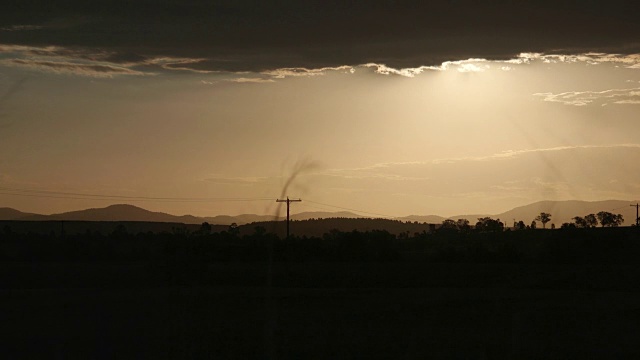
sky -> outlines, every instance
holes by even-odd
[[[455,1],[432,3],[403,1],[341,2],[211,2],[166,0],[117,2],[23,1],[9,5],[0,15],[0,206],[47,214],[127,202],[153,211],[204,216],[273,213],[278,197],[303,198],[292,206],[292,212],[353,210],[372,216],[495,214],[539,200],[634,200],[640,198],[640,26],[633,15],[637,6],[628,1],[491,2]]]

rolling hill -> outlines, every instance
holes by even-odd
[[[0,208],[0,220],[16,220],[31,216],[35,214],[21,212],[12,208],[2,207],[4,208]]]
[[[70,221],[128,221],[157,222],[163,222],[184,223],[188,224],[197,223],[202,223],[201,219],[190,215],[176,216],[160,212],[153,212],[145,209],[130,205],[122,204],[118,204],[100,208],[95,208],[49,215],[32,215],[21,218],[18,220],[35,221],[57,221],[61,220]]]
[[[196,224],[207,222],[213,225],[229,225],[233,223],[240,225],[256,222],[273,221],[274,215],[241,214],[236,216],[222,215],[210,217],[200,217],[189,215],[178,216],[160,212],[155,212],[131,205],[119,204],[100,208],[95,208],[49,215],[45,215],[26,213],[10,208],[0,208],[0,220],[47,221],[124,221],[157,222]],[[571,200],[567,201],[541,201],[515,208],[499,214],[489,215],[484,214],[466,215],[459,215],[446,218],[438,215],[414,215],[394,218],[404,222],[433,223],[437,224],[446,219],[454,219],[467,218],[473,225],[481,217],[489,216],[493,218],[501,219],[507,226],[511,226],[514,221],[523,221],[528,225],[541,212],[547,212],[551,214],[551,224],[559,226],[564,222],[571,222],[572,217],[605,211],[623,214],[625,221],[624,225],[632,225],[635,221],[636,209],[629,205],[633,202],[623,200],[587,201]],[[340,212],[303,212],[291,215],[293,220],[303,220],[329,218],[348,218],[352,219],[368,218],[351,212],[344,211]]]
[[[119,204],[100,208],[94,208],[48,215],[26,213],[10,208],[0,208],[0,220],[45,221],[126,221],[180,223],[189,224],[199,224],[207,222],[213,225],[228,225],[235,223],[240,225],[255,222],[274,221],[275,217],[271,215],[242,214],[237,216],[221,215],[211,217],[200,217],[189,215],[178,216],[160,212],[155,212],[131,205],[123,204]],[[350,212],[304,212],[292,215],[293,220],[302,220],[333,217],[354,218],[364,217]]]

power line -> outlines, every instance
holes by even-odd
[[[329,212],[331,211],[331,209],[324,207],[313,206],[308,204],[300,204],[305,208]]]
[[[636,203],[635,205],[630,205],[631,207],[635,207],[636,209],[636,226],[640,226],[640,220],[639,213],[640,203]]]
[[[29,197],[59,199],[82,200],[91,200],[108,201],[119,200],[137,202],[191,202],[195,203],[212,202],[240,202],[263,201],[273,201],[278,199],[266,197],[213,197],[209,198],[205,197],[162,197],[140,196],[113,195],[105,194],[83,193],[55,191],[33,189],[15,188],[0,186],[0,195]],[[336,209],[352,211],[357,213],[380,216],[386,218],[394,218],[395,216],[334,205],[309,200],[305,200],[308,202]],[[285,202],[285,199],[280,202]]]
[[[618,210],[624,208],[626,208],[626,205],[624,206],[610,210],[613,211]]]
[[[394,218],[394,216],[372,212],[365,211],[351,208],[349,208],[338,206],[322,203],[309,200],[305,200],[308,202],[314,203],[320,205],[326,206],[334,208],[362,213],[381,216],[387,218]]]
[[[290,234],[289,230],[290,222],[290,203],[293,202],[300,202],[303,200],[299,199],[289,199],[289,197],[287,197],[286,200],[275,199],[277,203],[286,202],[287,206],[287,239],[289,239],[289,234]]]
[[[87,200],[116,200],[139,201],[184,202],[207,202],[230,201],[272,201],[275,199],[266,197],[258,198],[249,198],[215,197],[209,198],[203,197],[199,198],[193,197],[159,197],[137,196],[109,195],[66,192],[47,191],[43,190],[10,188],[0,187],[0,194],[8,195],[34,197],[66,199]]]

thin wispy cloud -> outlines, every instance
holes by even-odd
[[[612,160],[636,165],[640,159],[640,144],[611,144],[607,145],[562,146],[545,148],[513,150],[488,155],[453,158],[446,158],[420,162],[390,162],[374,164],[367,167],[336,169],[326,172],[336,180],[329,183],[336,188],[363,188],[370,191],[389,189],[388,185],[371,179],[377,177],[396,182],[393,188],[401,185],[404,193],[411,194],[412,198],[455,199],[474,199],[484,201],[506,200],[515,204],[542,199],[579,199],[601,200],[613,196],[632,197],[637,181],[633,174],[639,166],[630,164],[628,168],[612,166]],[[591,172],[601,172],[606,170],[607,176],[590,176]],[[410,179],[424,179],[424,181],[406,181]]]
[[[615,101],[614,104],[624,104],[635,105],[640,104],[640,99],[638,100],[623,100]]]
[[[318,76],[325,75],[327,72],[332,71],[346,73],[354,73],[355,69],[351,66],[344,65],[346,66],[330,67],[325,67],[312,69],[306,68],[283,68],[272,70],[260,72],[265,75],[271,76],[277,79],[282,79],[288,77],[303,77]]]
[[[69,74],[93,77],[111,77],[115,75],[144,75],[144,73],[124,67],[120,67],[112,65],[96,64],[86,64],[58,61],[47,61],[20,59],[11,59],[7,60],[0,60],[0,65],[11,66],[15,66],[61,74]]]
[[[154,65],[159,66],[163,69],[168,70],[179,70],[203,74],[209,74],[215,72],[208,70],[202,70],[188,66],[191,65],[198,64],[206,61],[206,59],[200,58],[185,58],[163,57],[158,57],[156,58],[146,59],[138,63],[133,62],[129,64],[130,66],[149,65]]]
[[[237,185],[248,186],[260,183],[263,183],[269,180],[269,177],[232,177],[216,176],[212,176],[205,179],[204,180],[208,182],[219,184],[224,184]]]
[[[567,146],[560,146],[548,148],[510,150],[486,156],[453,158],[432,160],[430,163],[434,164],[447,163],[452,163],[464,161],[485,161],[507,159],[513,159],[522,155],[536,153],[542,153],[557,152],[586,149],[609,149],[620,148],[618,149],[631,148],[640,149],[640,144],[614,144],[610,145],[589,145]]]
[[[510,150],[498,153],[482,156],[474,156],[464,157],[435,159],[428,161],[398,162],[391,162],[379,163],[364,167],[353,168],[333,169],[328,170],[327,175],[353,172],[354,173],[365,173],[378,174],[381,169],[391,169],[401,167],[418,167],[428,165],[451,164],[462,162],[484,162],[496,160],[503,160],[516,159],[522,155],[538,153],[549,153],[575,150],[594,149],[640,149],[640,144],[613,144],[609,145],[589,145],[567,146],[560,146],[547,148]]]
[[[242,83],[271,83],[276,82],[272,79],[260,78],[253,78],[242,77],[238,78],[234,78],[225,80],[229,82]]]
[[[612,89],[600,91],[576,91],[557,93],[553,93],[549,92],[545,93],[535,93],[534,96],[542,97],[543,101],[561,103],[565,105],[580,106],[585,106],[593,104],[604,106],[608,104],[638,104],[640,101],[640,88],[630,88],[626,89]]]
[[[98,77],[102,78],[120,75],[145,75],[145,72],[134,69],[131,65],[125,65],[104,61],[110,54],[105,52],[64,48],[56,46],[39,47],[12,45],[0,45],[0,65],[5,66],[20,67],[34,70],[59,74],[67,74],[92,77]]]
[[[70,74],[82,76],[101,77],[112,77],[118,75],[155,75],[161,72],[188,72],[200,74],[209,74],[213,71],[199,69],[195,66],[207,60],[202,58],[184,58],[163,56],[159,57],[150,57],[134,54],[129,54],[90,48],[70,48],[58,46],[29,46],[0,44],[0,65],[9,66],[17,66],[61,74]]]

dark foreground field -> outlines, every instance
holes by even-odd
[[[3,358],[76,359],[307,358],[480,359],[634,359],[640,357],[640,249],[637,229],[505,233],[419,234],[401,239],[384,232],[360,233],[332,233],[320,239],[296,238],[284,241],[258,231],[253,235],[194,233],[130,234],[120,230],[105,236],[90,232],[75,236],[40,235],[5,232],[0,242],[0,290],[1,322],[0,335]]]
[[[640,272],[629,266],[607,266],[600,269],[589,266],[453,264],[343,264],[276,264],[274,271],[274,288],[247,285],[264,279],[264,268],[256,264],[229,263],[212,266],[208,270],[221,286],[135,287],[141,269],[134,266],[113,266],[42,264],[37,271],[27,270],[29,264],[4,264],[3,278],[22,270],[25,280],[44,285],[59,278],[58,286],[15,286],[1,291],[0,304],[3,309],[1,337],[3,352],[9,358],[267,358],[448,358],[591,359],[634,358],[639,357],[640,294],[635,286]],[[619,276],[624,279],[610,285],[605,278]],[[108,282],[119,278],[121,286],[108,286]],[[599,281],[592,278],[593,273],[605,272]]]

